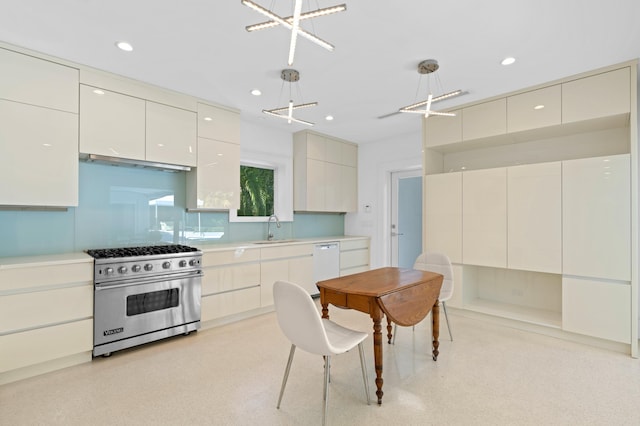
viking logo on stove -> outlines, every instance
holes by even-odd
[[[106,330],[103,332],[104,336],[113,335],[113,334],[122,333],[124,330],[124,328],[122,327],[114,329]]]

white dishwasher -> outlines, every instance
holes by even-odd
[[[340,256],[339,243],[336,242],[317,243],[314,247],[313,257],[314,269],[314,283],[311,289],[307,289],[312,296],[320,294],[315,284],[319,281],[338,277],[340,272],[339,261],[340,263]]]

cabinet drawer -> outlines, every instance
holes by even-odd
[[[7,371],[87,351],[91,351],[93,347],[93,319],[88,319],[81,321],[63,324],[57,326],[42,328],[20,333],[0,336],[0,346],[2,350],[0,354],[0,372]]]
[[[365,266],[359,266],[340,270],[340,274],[341,278],[343,276],[364,272],[370,269],[371,268],[367,265]]]
[[[248,287],[260,285],[260,266],[257,262],[253,264],[247,264],[232,266],[216,267],[204,269],[204,275],[202,281],[202,296]]]
[[[621,69],[588,77],[562,84],[562,122],[566,123],[626,113],[630,112],[630,69],[626,67]]]
[[[293,245],[284,245],[277,247],[261,248],[261,259],[264,260],[281,258],[298,257],[309,255],[313,255],[313,244],[297,244]]]
[[[220,266],[239,263],[259,261],[260,257],[260,249],[251,249],[240,248],[233,250],[218,251],[212,252],[203,252],[202,265],[204,269],[211,266]]]
[[[358,266],[362,266],[369,265],[369,249],[361,249],[359,250],[354,250],[340,253],[340,269],[345,269],[352,268]]]
[[[69,283],[82,283],[93,284],[93,262],[87,262],[85,263],[80,263],[60,265],[30,265],[26,267],[4,268],[0,269],[0,291],[17,290],[40,287],[52,286]]]
[[[369,245],[369,239],[356,239],[352,240],[340,240],[340,251],[342,252],[346,251],[359,249],[366,248],[368,249]]]
[[[37,58],[3,49],[0,49],[0,98],[74,113],[78,114],[78,93],[79,71],[76,69]],[[39,123],[33,119],[32,123]]]
[[[90,318],[93,314],[93,286],[87,286],[67,288],[29,293],[0,296],[0,334],[5,334],[13,331],[80,319]]]
[[[506,120],[506,99],[503,98],[469,107],[463,109],[462,128],[462,136],[465,141],[505,134],[507,129]]]
[[[202,298],[201,313],[201,319],[203,322],[256,309],[260,307],[260,287],[255,287],[246,289],[207,296]]]
[[[562,111],[561,102],[561,85],[556,85],[512,96],[507,98],[507,126],[508,132],[515,132],[561,124]]]
[[[627,284],[600,282],[602,281],[576,279],[564,277],[562,281],[562,328],[567,331],[630,344],[631,332],[631,287]]]

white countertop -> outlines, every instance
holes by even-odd
[[[229,250],[239,248],[254,248],[256,249],[287,245],[309,244],[338,241],[365,239],[370,238],[365,236],[352,236],[343,235],[339,236],[301,238],[289,239],[274,243],[266,244],[260,244],[258,240],[243,242],[234,242],[219,244],[214,243],[210,244],[186,244],[197,248],[204,252]],[[0,269],[22,268],[36,266],[62,264],[86,263],[94,262],[92,257],[83,252],[74,252],[70,253],[30,256],[8,257],[0,258]]]

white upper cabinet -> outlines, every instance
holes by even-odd
[[[3,183],[0,187],[0,205],[18,206],[66,207],[78,205],[78,83],[79,73],[77,69],[0,48],[0,153],[0,179]]]
[[[507,129],[506,116],[506,99],[502,98],[496,100],[474,105],[463,109],[462,126],[462,134],[463,140],[471,140],[506,134]]]
[[[236,144],[202,138],[198,138],[198,158],[197,167],[187,172],[187,209],[212,209],[219,210],[238,209],[240,205],[240,146]]]
[[[197,107],[198,111],[198,122],[197,127],[198,137],[200,137],[237,144],[240,144],[240,113],[229,110],[201,103],[198,103]]]
[[[562,204],[561,181],[561,162],[554,162],[510,167],[507,169],[508,229],[508,268],[559,274],[562,269]]]
[[[507,264],[507,189],[506,168],[492,169],[468,171],[463,173],[463,263],[473,265],[506,268]]]
[[[78,118],[76,114],[9,101],[0,100],[0,177],[3,183],[0,187],[0,205],[23,206],[43,206],[62,207],[78,205],[78,153],[77,149],[78,131]]]
[[[630,67],[623,68],[568,82],[562,84],[562,122],[567,123],[627,113],[630,111]]]
[[[80,85],[80,153],[93,154],[139,160],[145,160],[145,100],[90,86]]]
[[[425,250],[434,251],[445,253],[453,263],[462,263],[462,172],[448,173],[429,175],[424,178],[425,209],[424,227],[425,238]]]
[[[299,211],[332,212],[351,212],[357,210],[357,145],[306,131],[294,133],[293,149],[294,153],[294,210]]]
[[[31,56],[14,52],[0,48],[0,98],[74,113],[78,113],[78,87],[79,73],[78,69],[73,68]]]
[[[620,155],[564,161],[562,166],[563,218],[563,274],[628,281],[631,279],[631,225],[630,155]]]
[[[152,102],[146,102],[146,160],[163,163],[178,164],[188,166],[196,166],[197,158],[196,113],[190,111]]]
[[[423,120],[424,125],[425,145],[428,147],[435,147],[460,142],[462,141],[462,125],[463,115],[462,110],[458,110],[454,111],[450,111],[456,114],[454,117],[442,116],[431,116]]]
[[[561,124],[562,115],[561,96],[561,85],[552,86],[507,97],[507,132],[516,132],[534,129]]]

